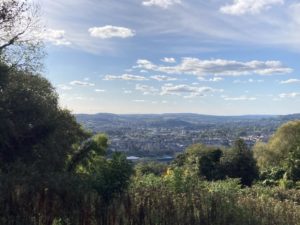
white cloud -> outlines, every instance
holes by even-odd
[[[175,58],[171,58],[165,57],[162,59],[161,60],[162,62],[171,63],[176,63],[176,62]]]
[[[224,80],[224,78],[218,77],[213,77],[215,78],[211,78],[207,81],[214,82],[219,82]]]
[[[143,103],[147,101],[140,99],[136,99],[138,100],[133,100],[133,102],[139,103]]]
[[[234,97],[222,96],[224,100],[229,101],[253,101],[257,99],[256,97],[252,97],[244,96]]]
[[[102,93],[107,91],[103,89],[95,89],[95,92],[102,92]]]
[[[106,75],[103,80],[121,80],[134,81],[138,81],[149,80],[143,76],[128,74],[124,74],[119,76],[113,75]]]
[[[157,66],[153,64],[153,63],[148,60],[144,59],[138,59],[137,61],[137,65],[132,68],[142,68],[148,70],[153,70],[157,68]]]
[[[137,90],[143,92],[144,95],[152,95],[157,93],[158,91],[159,90],[151,86],[145,85],[137,84],[135,88]]]
[[[130,90],[124,90],[123,93],[126,94],[131,94],[133,92]]]
[[[132,37],[135,36],[135,31],[128,28],[122,27],[120,27],[108,25],[107,26],[99,27],[93,27],[88,30],[90,34],[90,36],[103,39],[107,39],[115,37],[124,38]]]
[[[75,80],[73,81],[72,82],[71,80],[70,85],[77,86],[96,86],[94,85],[96,84],[87,82]]]
[[[253,83],[262,83],[265,81],[260,79],[258,80],[256,80],[251,78],[247,80],[241,80],[237,79],[239,80],[234,80],[233,83],[238,84]]]
[[[72,90],[72,87],[66,85],[60,84],[56,86],[58,87],[58,88],[62,90]]]
[[[282,5],[284,4],[284,0],[234,0],[232,4],[221,7],[220,10],[223,13],[233,15],[253,14],[258,14],[262,12],[264,10],[268,9],[274,5]]]
[[[189,98],[199,96],[205,96],[209,93],[210,93],[218,91],[222,91],[220,90],[214,89],[210,87],[196,87],[183,84],[179,84],[181,85],[171,85],[173,86],[167,85],[167,86],[165,85],[161,87],[161,95],[177,95],[182,96],[183,94],[185,98]]]
[[[43,33],[36,35],[40,38],[45,41],[50,43],[54,45],[71,45],[71,42],[66,39],[65,34],[66,33],[65,30],[59,30],[51,29],[48,29],[43,32]]]
[[[293,92],[289,93],[281,93],[279,96],[279,98],[295,98],[300,96],[300,93],[296,92]]]
[[[290,68],[283,66],[280,61],[260,61],[256,60],[245,62],[230,60],[217,59],[207,60],[203,60],[196,58],[191,58],[187,57],[182,59],[181,63],[174,66],[164,66],[156,65],[149,61],[144,59],[137,60],[137,65],[133,68],[139,68],[144,69],[171,74],[189,74],[199,76],[211,75],[218,76],[238,76],[255,74],[259,75],[263,75],[284,74],[294,71]]]
[[[181,0],[145,0],[141,3],[145,6],[155,6],[163,8],[165,8],[165,9],[171,6],[176,4],[180,4],[181,2]]]
[[[282,81],[279,83],[284,84],[289,84],[296,83],[300,83],[300,79],[290,79]]]
[[[205,77],[198,77],[196,78],[200,81],[207,82],[219,82],[224,80],[224,78],[220,77],[215,77],[208,79],[203,78]],[[197,84],[196,82],[195,84]]]
[[[176,78],[167,76],[161,75],[155,75],[150,77],[153,79],[159,81],[174,81],[178,79]]]

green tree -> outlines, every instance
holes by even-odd
[[[144,162],[138,163],[135,167],[135,171],[137,176],[147,175],[149,174],[153,174],[159,176],[166,172],[167,170],[167,164],[163,163],[160,163],[152,161],[150,162]]]
[[[274,167],[279,167],[283,168],[286,172],[289,179],[295,180],[300,180],[300,137],[300,120],[296,121],[292,121],[285,124],[278,128],[274,135],[270,138],[269,142],[265,144],[259,143],[255,145],[254,150],[254,155],[257,160],[259,166],[261,170],[269,170]]]
[[[69,157],[76,153],[76,146],[92,135],[82,129],[70,112],[59,107],[58,102],[58,96],[49,82],[44,78],[38,75],[17,70],[11,70],[6,66],[2,64],[0,66],[2,83],[0,85],[0,164],[2,170],[6,170],[17,162],[34,167],[40,171],[61,171],[65,169]]]
[[[258,168],[257,168],[255,159],[254,159],[252,151],[250,150],[246,144],[242,139],[237,139],[233,147],[230,149],[226,150],[224,155],[222,158],[222,166],[224,173],[227,177],[234,178],[239,178],[241,179],[241,183],[245,185],[251,185],[254,180],[258,178]]]
[[[78,216],[90,219],[84,212],[80,215],[77,211],[86,208],[91,210],[99,205],[106,210],[112,199],[123,191],[127,187],[132,170],[132,166],[123,154],[117,153],[113,154],[112,160],[106,157],[107,137],[102,134],[93,135],[85,131],[70,112],[60,107],[58,103],[58,97],[53,87],[45,78],[29,72],[10,68],[4,64],[0,64],[1,77],[0,94],[0,224],[37,224],[37,220],[41,224],[52,224],[55,218],[62,218],[66,217],[66,221],[78,221]],[[103,213],[99,217],[106,218],[107,214]]]
[[[222,179],[223,175],[220,166],[220,160],[222,156],[223,152],[219,148],[211,147],[206,146],[201,144],[194,144],[186,149],[185,153],[178,155],[173,163],[174,166],[182,167],[186,167],[190,172],[198,174],[199,177],[202,177],[208,180],[213,180]]]

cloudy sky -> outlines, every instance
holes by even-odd
[[[42,11],[42,18],[47,28],[42,36],[46,43],[47,56],[45,74],[55,86],[60,96],[61,105],[70,109],[75,113],[95,113],[100,112],[123,113],[148,113],[187,112],[222,115],[259,114],[286,114],[300,112],[300,1],[296,0],[63,0],[40,0]]]

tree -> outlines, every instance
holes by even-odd
[[[33,71],[41,67],[40,61],[43,56],[43,52],[41,51],[42,41],[38,34],[42,31],[42,27],[39,21],[39,7],[28,0],[2,0],[0,3],[0,60],[6,63],[12,67],[17,67]]]
[[[270,138],[269,142],[265,144],[259,143],[255,145],[254,150],[254,155],[258,162],[258,164],[261,170],[269,170],[274,167],[280,167],[284,169],[287,173],[288,178],[294,180],[300,180],[300,121],[298,120],[296,121],[292,121],[285,124],[278,128],[274,135]]]
[[[127,187],[132,171],[131,165],[123,154],[117,153],[113,154],[112,160],[106,157],[107,137],[102,134],[93,135],[82,128],[76,121],[74,116],[67,110],[60,108],[58,101],[58,96],[51,84],[44,78],[39,75],[13,68],[0,63],[1,80],[0,85],[0,213],[0,220],[6,224],[53,224],[54,219],[66,217],[66,221],[79,221],[78,217],[92,219],[85,212],[89,209],[106,210],[111,200]],[[82,214],[78,214],[82,209],[86,210]],[[100,218],[105,218],[106,214],[101,214]]]
[[[220,166],[220,160],[222,156],[222,151],[218,148],[212,147],[208,147],[204,145],[200,144],[194,144],[186,149],[185,153],[178,155],[176,159],[174,160],[173,165],[176,167],[186,167],[186,169],[193,173],[195,173],[200,177],[204,178],[208,180],[213,180],[222,179],[223,175]]]
[[[58,97],[52,86],[46,79],[34,74],[18,70],[12,70],[2,64],[0,66],[2,83],[0,85],[0,165],[2,170],[6,170],[17,162],[36,167],[36,169],[48,171],[55,170],[60,171],[66,168],[67,159],[77,151],[76,146],[92,135],[82,129],[70,112],[59,107],[58,102]]]
[[[161,163],[152,161],[150,162],[144,162],[138,163],[135,167],[135,171],[137,176],[141,176],[151,174],[155,174],[153,175],[159,176],[163,174],[167,171],[167,164],[163,163]]]
[[[232,148],[225,151],[224,155],[221,160],[224,173],[227,177],[234,178],[240,178],[243,185],[251,185],[254,180],[258,178],[258,169],[256,165],[256,162],[253,156],[253,154],[250,150],[246,144],[242,139],[237,139],[239,140],[236,140],[234,145]]]

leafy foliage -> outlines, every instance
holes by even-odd
[[[218,148],[212,147],[208,147],[201,144],[197,144],[193,145],[186,150],[186,152],[177,156],[173,163],[176,166],[183,167],[190,171],[192,171],[198,175],[198,176],[208,180],[219,180],[227,178],[225,177],[236,178],[240,178],[243,185],[251,185],[254,180],[258,178],[258,170],[256,166],[256,162],[253,157],[251,152],[246,145],[243,140],[239,139],[232,148],[222,150]]]
[[[45,78],[27,71],[13,69],[0,63],[1,78],[0,89],[0,210],[0,224],[52,224],[57,218],[62,221],[72,221],[72,225],[80,221],[79,217],[90,219],[85,213],[77,213],[84,209],[98,208],[95,211],[102,222],[106,220],[106,216],[98,211],[106,210],[109,202],[122,193],[127,186],[132,172],[132,167],[123,154],[115,153],[110,160],[106,157],[107,137],[102,134],[93,135],[83,130],[69,111],[60,108],[58,104],[58,97],[53,87]]]
[[[251,185],[253,181],[257,179],[259,174],[258,169],[256,165],[256,162],[253,157],[252,153],[243,140],[239,139],[238,139],[232,148],[225,151],[224,152],[224,156],[222,159],[222,166],[224,170],[224,172],[227,177],[234,178],[239,178],[241,179],[241,183],[245,185]]]
[[[273,167],[279,167],[284,169],[288,178],[294,181],[300,180],[300,121],[292,121],[287,123],[280,127],[272,137],[267,144],[263,144],[259,143],[254,147],[254,155],[258,162],[258,166],[262,169],[269,169]]]

